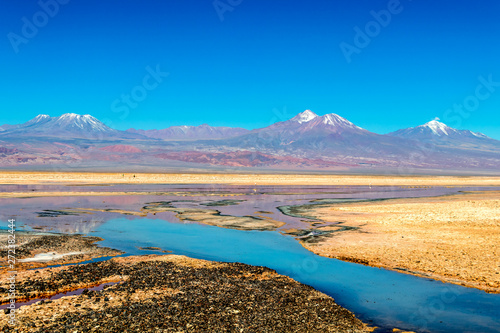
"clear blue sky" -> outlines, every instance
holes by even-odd
[[[54,16],[45,15],[37,1],[6,1],[0,3],[0,124],[24,122],[41,113],[57,116],[69,112],[91,114],[118,129],[137,128],[163,128],[173,125],[198,125],[203,123],[250,128],[263,127],[309,108],[319,114],[336,113],[369,130],[380,133],[421,124],[437,117],[455,127],[470,129],[500,139],[500,85],[479,89],[480,101],[476,96],[480,76],[500,83],[500,1],[447,1],[401,0],[398,7],[389,1],[357,0],[266,1],[262,0],[219,0],[219,14],[212,0],[71,1],[63,0]],[[355,27],[365,30],[367,23],[372,36],[367,46],[358,40],[357,53],[351,54],[349,64],[340,46],[342,42],[355,46]],[[389,7],[394,12],[386,26],[370,24],[375,18],[369,12],[385,10]],[[161,72],[168,72],[159,84],[149,77],[147,67],[154,70],[158,64]],[[445,111],[465,100],[472,112]],[[137,96],[127,104],[121,97],[132,92]],[[37,31],[33,32],[28,26],[35,23]]]

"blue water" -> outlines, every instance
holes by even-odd
[[[148,254],[137,247],[153,246],[195,258],[231,262],[240,262],[252,265],[266,266],[305,284],[309,285],[333,297],[337,303],[352,311],[363,321],[382,328],[379,332],[390,331],[394,327],[421,332],[500,332],[500,295],[490,294],[478,290],[386,270],[355,264],[318,256],[306,250],[294,239],[276,232],[242,231],[202,225],[172,223],[161,220],[139,219],[131,220],[121,218],[110,220],[96,229],[95,235],[105,239],[101,244],[133,254]]]

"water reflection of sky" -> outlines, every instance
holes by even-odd
[[[39,191],[78,192],[160,192],[153,195],[106,195],[92,196],[70,195],[52,197],[0,198],[1,226],[6,227],[8,218],[16,217],[18,227],[74,233],[83,233],[104,237],[102,245],[120,249],[130,254],[145,254],[151,251],[140,251],[139,247],[155,246],[193,257],[213,260],[242,262],[254,265],[267,266],[312,286],[334,297],[338,303],[353,311],[362,319],[387,328],[398,327],[420,331],[447,332],[500,332],[500,295],[490,295],[480,291],[398,273],[317,256],[305,249],[291,237],[282,235],[278,232],[240,231],[189,223],[183,223],[176,218],[174,212],[148,214],[146,218],[109,212],[95,212],[83,213],[78,209],[116,209],[139,212],[147,202],[164,201],[175,201],[175,206],[211,209],[217,209],[223,214],[242,216],[259,214],[287,223],[284,228],[309,226],[298,218],[284,215],[276,207],[286,205],[309,204],[320,199],[373,199],[432,196],[484,189],[493,190],[499,188],[443,187],[411,188],[380,186],[257,186],[174,185],[62,186],[58,185],[0,185],[0,192],[35,192]],[[243,200],[235,205],[207,207],[203,205],[217,200]],[[73,212],[77,215],[60,215],[56,217],[39,217],[39,213],[48,210]]]
[[[482,188],[447,188],[441,187],[409,188],[385,186],[246,186],[210,185],[157,185],[66,186],[60,185],[0,185],[0,192],[105,192],[99,196],[80,196],[73,194],[64,196],[17,198],[0,198],[0,218],[4,221],[9,218],[16,217],[19,225],[24,225],[28,228],[37,228],[41,230],[71,233],[88,233],[104,222],[119,217],[134,218],[111,212],[83,212],[78,210],[87,208],[94,209],[119,209],[139,212],[148,202],[163,201],[175,201],[175,207],[217,209],[223,214],[239,216],[248,215],[269,217],[287,224],[282,228],[308,228],[307,224],[303,223],[300,219],[282,214],[276,207],[285,205],[308,204],[311,200],[324,199],[371,199],[428,196],[456,193],[462,190],[478,190]],[[62,215],[55,217],[39,217],[39,213],[48,210],[72,211],[76,215]],[[151,219],[162,219],[174,222],[180,222],[172,212],[146,215]],[[236,205],[207,207],[203,205],[214,201],[227,200],[242,200]],[[106,192],[157,192],[152,195],[105,195]]]
[[[239,262],[273,268],[279,272],[333,296],[338,303],[354,312],[362,319],[384,328],[391,329],[396,326],[423,332],[425,327],[433,332],[497,332],[500,328],[500,320],[498,313],[500,306],[500,295],[490,294],[477,290],[444,283],[437,281],[318,256],[308,251],[292,238],[282,235],[278,232],[241,231],[202,225],[193,225],[173,223],[158,220],[138,219],[132,221],[120,218],[111,220],[100,226],[95,234],[105,239],[101,244],[125,251],[131,254],[141,254],[139,246],[155,246],[167,250],[197,258],[220,261]]]

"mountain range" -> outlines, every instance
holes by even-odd
[[[311,111],[307,110],[286,121],[278,122],[266,127],[252,130],[227,127],[213,127],[206,124],[198,126],[173,126],[165,129],[153,130],[130,129],[126,131],[113,129],[90,115],[64,114],[59,117],[40,115],[25,123],[16,125],[4,125],[0,127],[0,168],[11,168],[71,170],[75,169],[156,171],[185,169],[198,170],[235,170],[248,169],[304,171],[420,173],[430,172],[495,173],[500,169],[500,142],[480,133],[464,130],[453,129],[436,119],[422,125],[385,134],[376,134],[360,127],[334,113],[319,116]]]
[[[150,130],[143,130],[129,129],[125,132],[139,134],[149,138],[168,140],[177,140],[190,139],[194,140],[203,139],[215,139],[236,136],[249,132],[249,130],[242,128],[220,127],[212,127],[207,124],[203,124],[198,126],[173,126],[165,129],[157,130],[156,129]]]

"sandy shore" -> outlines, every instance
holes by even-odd
[[[2,311],[0,315],[0,327],[3,332],[48,332],[117,332],[127,328],[127,332],[343,332],[367,332],[372,331],[350,312],[336,304],[332,298],[267,268],[234,263],[224,263],[212,262],[174,255],[114,258],[105,262],[26,271],[18,276],[16,283],[20,293],[28,292],[32,295],[46,295],[60,293],[69,289],[79,290],[79,294],[46,301],[40,300],[33,304],[20,307],[16,312],[17,325],[8,325],[8,314]],[[101,290],[85,289],[104,283],[115,283]]]
[[[500,292],[500,213],[500,191],[428,198],[396,199],[368,202],[333,204],[314,206],[302,206],[301,213],[310,216],[315,216],[323,221],[340,222],[340,224],[317,229],[327,232],[342,229],[345,231],[329,233],[312,241],[301,241],[304,246],[315,253],[344,260],[406,272],[496,293]]]
[[[0,171],[0,184],[55,184],[59,183],[72,184],[203,184],[270,185],[357,185],[416,186],[500,186],[500,177],[485,177],[431,176],[413,176],[333,175],[249,174],[193,174],[121,173],[98,173],[66,172],[36,172]]]

